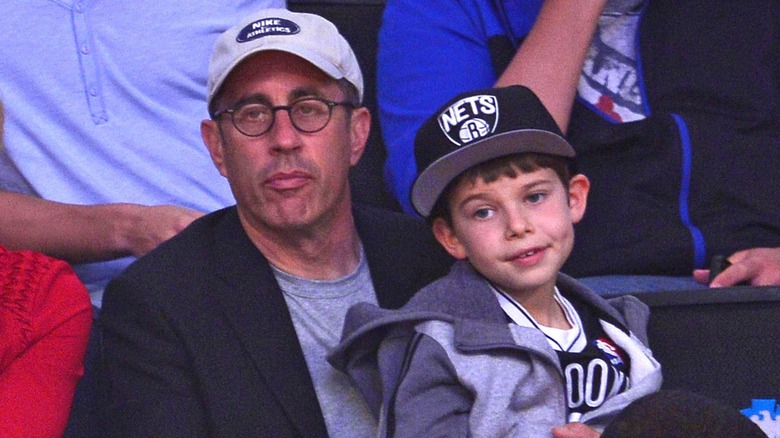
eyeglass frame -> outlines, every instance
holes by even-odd
[[[327,127],[331,120],[334,108],[338,106],[344,106],[350,109],[355,109],[360,107],[360,105],[350,101],[342,101],[338,102],[315,96],[311,96],[296,100],[288,105],[269,106],[261,102],[254,101],[242,102],[232,107],[215,112],[211,117],[212,120],[221,121],[222,114],[230,114],[231,122],[236,130],[248,137],[259,137],[267,133],[273,128],[276,118],[277,111],[282,110],[286,111],[293,127],[298,131],[302,133],[311,134],[321,131]],[[296,104],[306,101],[317,101],[325,104],[328,108],[328,117],[323,126],[315,130],[304,130],[298,127],[292,116],[291,110]],[[235,121],[235,112],[249,105],[261,105],[267,107],[272,115],[271,122],[265,130],[258,134],[248,134],[239,128]]]

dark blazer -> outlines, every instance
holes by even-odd
[[[235,206],[204,216],[178,235],[129,267],[127,271],[110,283],[105,293],[100,321],[104,336],[104,363],[111,387],[107,423],[112,435],[129,437],[154,436],[166,437],[327,436],[325,424],[285,301],[267,260],[249,240],[239,222]],[[416,290],[446,272],[451,261],[439,246],[425,224],[399,214],[366,208],[355,208],[356,223],[366,254],[379,305],[393,309],[403,305]]]

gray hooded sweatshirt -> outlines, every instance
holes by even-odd
[[[410,437],[542,437],[551,436],[551,428],[567,423],[566,382],[557,355],[539,330],[507,322],[507,318],[489,284],[466,262],[457,262],[448,275],[423,288],[400,310],[387,310],[365,302],[355,305],[348,311],[341,342],[329,356],[330,363],[350,376],[380,420],[379,436]],[[564,274],[559,274],[557,285],[563,296],[583,301],[592,308],[608,337],[628,354],[631,364],[628,389],[607,399],[601,406],[583,415],[580,421],[600,431],[630,402],[661,389],[661,367],[647,346],[648,307],[634,297],[626,296],[606,300]]]

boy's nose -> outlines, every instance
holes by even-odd
[[[526,234],[533,232],[533,227],[531,221],[524,215],[518,212],[508,213],[506,228],[506,235],[507,239],[513,239],[511,238],[521,237]]]

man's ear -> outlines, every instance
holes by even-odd
[[[359,161],[365,149],[370,132],[371,120],[371,115],[368,109],[364,107],[360,107],[352,110],[350,125],[350,138],[351,142],[350,159],[350,165],[355,166]]]
[[[213,163],[223,177],[227,177],[227,173],[224,162],[224,153],[222,137],[218,123],[213,120],[203,120],[201,124],[201,132],[202,138],[210,154]]]
[[[432,225],[433,232],[435,237],[448,253],[457,259],[463,259],[467,258],[466,251],[449,223],[441,218],[436,218]]]
[[[590,185],[588,178],[581,174],[576,174],[571,179],[569,185],[569,206],[572,223],[578,223],[583,217],[586,209],[588,193],[589,193]]]

